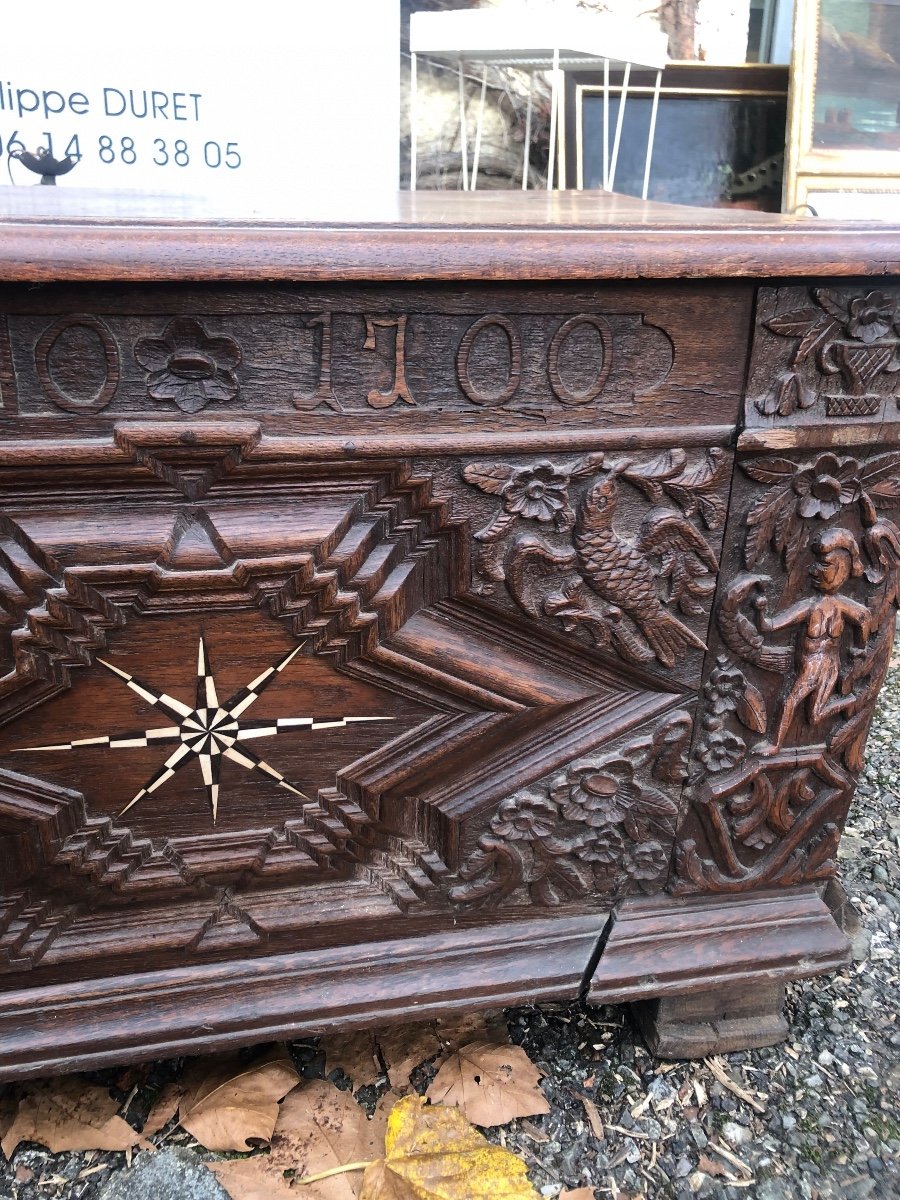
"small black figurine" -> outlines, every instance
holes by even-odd
[[[75,165],[77,160],[69,156],[61,160],[55,159],[45,147],[39,147],[35,153],[21,151],[12,155],[28,169],[42,176],[39,184],[56,186],[56,176],[67,174]]]

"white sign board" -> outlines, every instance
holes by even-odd
[[[36,183],[38,178],[9,156],[10,151],[48,149],[57,160],[71,155],[77,166],[58,181],[60,186],[212,193],[230,189],[285,195],[297,190],[340,189],[395,191],[398,185],[399,95],[399,0],[226,0],[145,0],[139,5],[103,0],[33,3],[11,0],[4,10],[4,51],[0,80],[0,154],[14,184]]]

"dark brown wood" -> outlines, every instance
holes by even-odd
[[[82,281],[258,281],[557,280],[880,276],[900,273],[900,235],[894,225],[872,222],[842,223],[811,218],[666,205],[595,192],[401,193],[393,197],[295,196],[288,212],[273,214],[271,199],[256,203],[235,199],[223,210],[221,201],[192,197],[108,195],[60,187],[35,198],[33,189],[0,187],[0,278],[31,282]]]
[[[666,998],[639,1002],[631,1006],[635,1021],[652,1053],[668,1059],[697,1058],[739,1050],[775,1045],[788,1035],[788,1024],[783,1014],[784,985],[759,983],[752,990],[744,988],[706,992],[695,995]]]
[[[158,213],[76,217],[77,195],[58,201],[16,193],[4,223],[0,356],[0,1078],[88,1066],[473,1006],[589,996],[599,1001],[665,1001],[652,1018],[666,1054],[750,1045],[748,996],[846,961],[833,861],[890,644],[900,584],[900,460],[891,423],[897,284],[846,279],[826,255],[852,243],[856,272],[883,272],[898,231],[773,223],[732,226],[713,216],[687,237],[685,214],[564,196],[448,207],[406,199],[407,220],[341,225],[177,221]],[[731,277],[727,248],[731,236],[749,236],[773,276],[807,272],[788,284]],[[878,396],[879,413],[846,416],[860,390]]]

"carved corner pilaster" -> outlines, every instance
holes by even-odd
[[[900,597],[900,451],[853,454],[822,452],[738,456],[686,791],[687,804],[677,837],[671,891],[678,895],[738,893],[826,880],[834,876],[837,847],[860,771],[869,724],[889,664]]]

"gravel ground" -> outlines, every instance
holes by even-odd
[[[900,727],[900,665],[889,675],[872,729],[867,766],[842,844],[842,879],[862,922],[854,941],[854,963],[836,975],[795,985],[787,993],[792,1036],[781,1047],[727,1055],[712,1064],[656,1062],[648,1055],[621,1008],[548,1007],[513,1010],[506,1014],[511,1036],[547,1074],[543,1086],[553,1110],[545,1116],[518,1120],[487,1134],[523,1157],[541,1194],[554,1198],[562,1187],[594,1185],[598,1197],[741,1200],[890,1200],[900,1196],[900,981],[896,939],[900,912],[900,753],[895,731]],[[226,1195],[201,1162],[212,1157],[180,1130],[166,1136],[166,1148],[155,1154],[138,1154],[129,1170],[121,1153],[51,1154],[39,1147],[22,1145],[9,1163],[0,1162],[0,1200],[168,1200],[219,1200]],[[128,1118],[139,1125],[158,1089],[181,1070],[178,1060],[94,1075],[129,1100]],[[322,1075],[323,1057],[312,1040],[291,1046],[299,1069],[308,1077]],[[717,1077],[724,1065],[733,1084],[756,1099],[755,1108]],[[413,1073],[413,1082],[423,1091],[435,1071],[427,1066]],[[357,1095],[371,1105],[386,1081]]]

